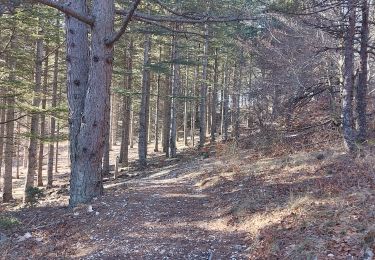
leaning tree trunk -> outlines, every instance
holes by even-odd
[[[43,186],[43,168],[44,148],[44,143],[43,139],[45,135],[45,114],[43,111],[40,116],[40,133],[39,150],[38,163],[37,184],[39,187]],[[43,98],[42,99],[42,109],[45,110],[46,108],[47,98],[46,100],[48,81],[48,58],[46,58],[44,64],[45,64],[44,73],[44,80],[42,94]],[[48,49],[46,46],[46,53],[48,53]]]
[[[139,140],[138,144],[139,162],[141,167],[145,167],[147,164],[147,152],[148,122],[149,110],[150,88],[150,71],[148,67],[150,62],[151,37],[149,33],[146,37],[144,44],[144,65],[143,69],[142,90],[141,105],[140,109],[139,120]]]
[[[90,52],[91,64],[87,84],[87,92],[77,93],[83,95],[83,104],[79,103],[82,112],[75,118],[79,124],[77,129],[71,125],[72,138],[71,151],[71,168],[70,193],[70,205],[74,206],[80,203],[84,203],[88,202],[93,198],[103,193],[103,186],[101,172],[101,165],[105,140],[105,135],[108,134],[109,125],[107,113],[109,109],[109,99],[113,60],[113,46],[106,44],[105,40],[110,38],[113,34],[114,20],[114,1],[92,0],[92,14],[95,19],[95,23],[91,30],[91,45]],[[84,86],[87,78],[85,74],[88,58],[87,29],[85,25],[73,22],[74,19],[70,18],[70,24],[66,25],[71,37],[67,40],[68,52],[71,56],[70,69],[74,66],[83,71],[79,74],[75,71],[70,74],[68,86],[77,89],[81,82],[81,79]],[[86,12],[84,0],[74,4],[79,8],[81,12]],[[69,103],[75,104],[76,100],[74,95],[69,95]],[[84,61],[76,60],[77,57],[83,56]],[[83,63],[85,68],[79,68],[81,65],[77,63]],[[71,94],[75,90],[67,89]],[[83,26],[83,32],[82,28],[78,29],[79,24]],[[82,44],[76,44],[80,40],[82,40]],[[76,30],[74,34],[69,31]],[[72,48],[72,42],[76,48]],[[78,34],[83,38],[79,39]]]
[[[366,114],[367,106],[367,100],[366,100],[368,85],[368,55],[369,33],[369,11],[368,0],[363,0],[361,10],[362,8],[362,18],[361,33],[360,62],[360,71],[359,75],[356,102],[357,106],[356,108],[358,116],[358,141],[362,143],[366,141],[367,135],[367,118]]]
[[[31,125],[30,129],[31,135],[29,142],[28,151],[28,168],[26,176],[25,184],[24,189],[24,202],[29,202],[30,198],[29,199],[28,192],[29,188],[34,186],[34,177],[36,173],[37,161],[37,149],[38,141],[37,136],[39,132],[39,115],[34,113],[31,117]],[[40,96],[39,96],[41,88],[42,73],[43,51],[43,39],[39,38],[36,44],[36,60],[35,81],[33,103],[33,107],[37,108],[40,104]]]
[[[349,25],[345,36],[344,65],[344,80],[342,112],[343,118],[343,130],[344,142],[349,152],[353,152],[356,150],[355,137],[355,133],[353,127],[353,99],[354,77],[354,44],[356,21],[356,12],[354,0],[348,0],[349,16]]]
[[[200,91],[200,105],[199,118],[200,134],[199,147],[203,147],[205,143],[206,139],[206,110],[207,88],[207,78],[208,56],[208,40],[209,42],[208,33],[208,27],[206,23],[205,26],[205,39],[203,55],[202,81]]]

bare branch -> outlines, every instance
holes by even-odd
[[[140,22],[142,22],[159,27],[168,31],[172,33],[175,33],[189,35],[195,35],[204,38],[205,36],[205,35],[191,31],[181,30],[175,30],[169,27],[159,23],[152,21],[147,20],[139,19]]]
[[[56,9],[62,12],[79,20],[91,26],[95,25],[94,24],[94,19],[91,17],[78,12],[73,9],[69,8],[66,4],[62,4],[52,0],[32,0]]]
[[[180,13],[167,6],[166,4],[158,0],[152,0],[156,3],[162,8],[172,14],[178,16],[184,17],[190,19],[200,19],[196,17],[194,17],[192,16],[184,13]]]
[[[18,117],[11,120],[6,121],[2,122],[0,122],[0,126],[2,124],[6,124],[12,122],[17,121],[29,115],[27,114],[23,115],[22,115]]]
[[[140,12],[134,12],[133,17],[134,19],[138,20],[158,22],[180,23],[199,24],[210,23],[231,22],[235,22],[249,20],[256,20],[259,18],[253,17],[245,17],[241,15],[223,17],[207,16],[196,18],[184,18],[176,16],[168,16],[150,15]],[[128,12],[123,10],[116,10],[116,13],[122,15],[127,15]]]
[[[111,38],[106,40],[106,44],[109,45],[113,45],[116,41],[120,39],[120,37],[124,34],[129,23],[132,18],[134,13],[141,1],[142,0],[135,0],[129,11],[127,13],[125,17],[124,18],[123,23],[119,31],[114,33],[114,34]]]

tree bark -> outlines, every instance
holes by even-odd
[[[224,69],[224,75],[223,94],[223,101],[222,120],[223,129],[222,132],[222,139],[224,142],[228,141],[228,133],[229,117],[228,113],[229,107],[228,109],[229,103],[229,91],[228,87],[229,77],[228,64],[227,66],[228,60],[228,58]]]
[[[169,154],[170,135],[171,113],[170,115],[171,109],[171,99],[170,97],[171,93],[172,81],[172,77],[170,76],[166,76],[166,81],[167,83],[165,87],[165,92],[164,107],[163,128],[163,151],[166,155],[168,158]]]
[[[81,113],[76,119],[79,124],[77,129],[71,125],[72,138],[73,144],[71,144],[71,168],[70,193],[70,205],[74,206],[80,203],[86,203],[103,193],[102,172],[101,164],[104,150],[105,138],[109,130],[109,114],[108,116],[113,60],[113,45],[106,45],[106,39],[109,39],[113,34],[114,20],[114,4],[113,0],[104,1],[100,0],[92,0],[92,14],[95,19],[95,24],[91,30],[91,64],[87,84],[88,92],[82,92],[84,99],[78,98],[84,102],[79,104]],[[75,53],[78,57],[84,54],[83,58],[88,60],[88,48],[79,44],[75,45],[77,48],[71,49],[68,42],[68,53],[72,54]],[[78,40],[77,34],[81,35],[83,44],[87,44],[87,31],[85,27],[83,32],[76,32],[70,40]],[[70,77],[68,82],[68,88],[78,83],[76,77]],[[82,5],[77,6],[81,12],[87,12],[84,0]],[[82,77],[82,81],[84,85],[86,78],[84,73],[88,70],[85,69],[81,74],[75,75]],[[68,99],[71,104],[76,102],[75,95],[70,95]],[[68,66],[74,66],[81,67],[77,63],[77,59]],[[71,29],[75,29],[78,25],[76,24],[72,27],[68,25],[68,35]],[[72,93],[72,88],[67,91]],[[77,2],[82,4],[82,0]]]
[[[9,202],[13,198],[12,195],[12,183],[13,175],[12,177],[13,169],[14,142],[14,123],[15,125],[14,118],[15,110],[14,106],[15,106],[16,99],[12,90],[9,86],[8,91],[9,97],[7,97],[7,101],[6,120],[8,122],[6,125],[6,134],[5,151],[4,161],[5,167],[4,171],[2,185],[3,183],[2,191],[3,189],[3,202]],[[15,81],[15,77],[16,61],[14,57],[10,57],[9,62],[10,68],[9,79],[10,83]],[[11,44],[10,48],[14,51],[15,45],[14,39],[11,40]]]
[[[39,115],[34,113],[31,117],[31,126],[30,130],[31,136],[29,141],[28,152],[28,168],[26,176],[25,184],[24,189],[24,195],[23,202],[29,202],[30,199],[27,193],[29,188],[34,186],[34,177],[36,173],[37,161],[37,147],[38,141],[37,136],[39,132]],[[40,37],[36,43],[36,60],[35,79],[34,94],[33,101],[33,105],[36,109],[40,104],[40,94],[42,79],[43,45],[43,41]]]
[[[180,90],[180,79],[179,72],[180,66],[178,63],[179,55],[177,38],[174,34],[172,42],[172,62],[173,60],[172,69],[172,94],[170,110],[171,109],[170,116],[171,114],[170,125],[170,131],[169,152],[168,157],[175,158],[177,155],[177,146],[176,142],[177,132],[177,109],[178,97]]]
[[[55,146],[54,146],[56,134],[55,135],[56,127],[56,114],[53,114],[50,118],[50,138],[48,155],[47,178],[47,188],[52,188],[53,184],[53,176],[54,156],[54,152]],[[52,94],[52,99],[51,106],[52,108],[56,108],[57,104],[57,95],[58,81],[59,63],[58,65],[59,59],[59,50],[58,47],[55,51],[54,56],[54,69],[53,73]],[[56,25],[59,26],[59,19],[57,19]],[[56,44],[59,45],[60,43],[59,37]]]
[[[159,122],[160,104],[160,93],[161,77],[160,73],[158,73],[157,78],[157,89],[156,91],[157,95],[156,99],[155,118],[155,141],[154,152],[158,152],[159,150]],[[159,64],[161,63],[162,53],[162,48],[163,47],[159,46]]]
[[[44,147],[44,143],[43,139],[45,135],[45,122],[46,122],[45,118],[45,114],[43,111],[40,116],[40,133],[39,150],[38,163],[37,184],[39,187],[43,186],[43,171]],[[46,99],[48,83],[48,57],[44,62],[44,74],[43,78],[44,82],[43,81],[42,98],[42,109],[45,110],[46,108],[47,99]],[[46,47],[46,49],[45,53],[48,53],[48,47]]]
[[[195,122],[196,124],[196,118],[197,110],[196,108],[197,104],[195,94],[196,96],[196,92],[198,77],[199,65],[196,65],[194,69],[194,76],[192,90],[192,94],[194,98],[191,105],[192,106],[191,119],[191,141],[193,148],[195,145],[195,133],[196,127]],[[199,62],[199,59],[196,60]]]
[[[130,144],[130,148],[134,148],[134,108],[133,104],[131,104],[130,109],[131,110],[130,117],[131,117],[130,128],[129,138]]]
[[[353,127],[353,105],[354,71],[354,42],[356,22],[356,10],[354,0],[348,0],[348,5],[349,23],[347,31],[345,36],[344,65],[344,80],[342,112],[343,118],[343,131],[344,141],[345,145],[349,152],[353,152],[356,150],[355,137],[355,133]]]
[[[218,50],[216,47],[215,52],[214,71],[214,79],[212,93],[212,99],[211,106],[212,104],[211,111],[211,122],[212,120],[211,127],[211,142],[215,142],[215,135],[217,132],[217,112],[216,114],[217,108],[217,101],[218,81]]]
[[[150,91],[150,71],[148,67],[150,63],[151,36],[148,34],[144,42],[144,57],[142,87],[142,93],[140,110],[139,119],[139,140],[138,144],[139,162],[140,166],[143,167],[147,166],[147,148],[148,126],[149,107]]]
[[[131,108],[132,98],[130,94],[124,96],[123,101],[123,119],[122,123],[123,127],[121,147],[119,161],[123,166],[128,166],[129,156],[129,142],[130,136],[131,112]],[[125,59],[124,59],[126,66],[126,73],[124,76],[124,88],[127,92],[131,92],[132,88],[133,75],[133,67],[132,63],[133,57],[133,41],[134,40],[130,39],[129,44],[129,48],[125,53]],[[128,52],[127,56],[126,52]]]
[[[17,141],[16,152],[16,179],[19,179],[20,177],[20,149],[21,143],[20,145],[20,140]],[[17,122],[17,136],[20,136],[21,132],[21,126],[19,122]]]
[[[2,170],[3,158],[4,152],[3,154],[4,149],[5,133],[5,124],[1,124],[0,127],[0,177],[2,177]],[[4,108],[0,108],[0,118],[1,122],[5,122],[6,120],[6,109]],[[6,100],[5,99],[1,99],[1,100],[5,105]]]
[[[361,12],[362,12],[361,36],[360,57],[360,69],[358,82],[356,102],[357,106],[356,108],[358,116],[358,122],[357,120],[358,130],[358,141],[361,143],[365,142],[367,138],[367,119],[366,115],[367,105],[367,99],[366,101],[368,86],[368,53],[369,31],[369,11],[368,0],[362,0]]]
[[[106,116],[106,122],[108,122],[108,125],[106,129],[105,140],[103,156],[102,161],[102,170],[101,174],[102,176],[107,175],[110,173],[110,151],[112,148],[112,143],[113,139],[111,138],[112,134],[111,135],[112,129],[111,125],[115,124],[113,123],[113,117],[111,118],[112,111],[111,106],[113,109],[113,105],[111,105],[113,101],[114,95],[110,95],[109,104],[110,104],[107,109],[105,116]]]
[[[206,111],[207,89],[207,78],[208,56],[208,46],[209,42],[208,33],[208,26],[209,25],[205,24],[205,40],[203,54],[202,80],[200,91],[200,107],[199,116],[200,134],[199,147],[201,148],[205,145],[206,137]]]
[[[233,103],[233,129],[234,129],[233,133],[233,137],[234,137],[236,141],[238,141],[240,136],[240,97],[241,97],[240,93],[242,81],[242,80],[243,58],[241,53],[241,55],[239,65],[238,77],[237,77],[235,72],[234,80],[234,84]],[[237,70],[237,67],[234,68]]]

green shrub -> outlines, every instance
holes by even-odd
[[[37,187],[28,187],[26,190],[26,200],[27,204],[28,204],[32,207],[36,205],[38,203],[39,199],[43,197],[44,195],[43,190]]]
[[[5,229],[9,229],[20,224],[21,224],[19,220],[17,218],[4,216],[0,216],[0,228]]]

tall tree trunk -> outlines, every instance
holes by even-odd
[[[132,103],[131,102],[130,107],[131,112],[130,115],[131,120],[130,123],[130,131],[129,136],[130,148],[134,148],[134,107]]]
[[[343,116],[343,132],[344,140],[346,147],[350,152],[354,152],[356,150],[355,137],[355,133],[353,127],[353,105],[354,71],[354,43],[356,20],[356,10],[354,0],[348,0],[348,5],[349,23],[347,31],[345,37],[345,49],[344,54],[345,58],[344,65],[344,80],[342,112]]]
[[[2,175],[2,170],[3,158],[4,152],[3,154],[4,149],[5,133],[5,124],[0,124],[0,178]],[[4,108],[0,108],[0,120],[1,122],[5,122],[6,120],[6,109]],[[1,99],[1,101],[4,105],[6,101],[5,99]]]
[[[114,141],[113,137],[114,117],[114,99],[114,95],[115,94],[111,93],[110,98],[110,106],[109,125],[109,129],[108,140],[109,138],[108,144],[109,142],[109,147],[108,151],[112,150],[113,149]]]
[[[158,73],[157,78],[157,92],[156,90],[157,95],[156,99],[155,118],[155,142],[154,151],[157,152],[159,151],[159,122],[160,104],[160,91],[161,77],[160,73]],[[159,63],[161,63],[162,56],[162,48],[163,47],[159,46]]]
[[[82,159],[83,148],[87,154],[89,147],[80,147],[79,139],[81,123],[86,124],[83,116],[86,94],[88,87],[88,82],[90,63],[88,31],[86,25],[71,16],[67,15],[65,21],[66,27],[67,65],[67,93],[70,113],[69,120],[69,128],[71,172],[70,182],[71,190],[71,198],[70,203],[72,206],[79,202],[83,202],[87,199],[86,196],[80,194],[82,189],[87,189],[83,185],[87,186],[84,179],[87,178],[84,170],[80,171],[79,164]],[[70,2],[70,7],[83,14],[88,13],[86,0],[79,0]],[[99,167],[92,172],[93,176],[102,167]],[[56,157],[58,157],[58,153],[56,150]],[[97,63],[98,58],[95,59]]]
[[[47,178],[47,188],[52,188],[53,184],[53,173],[54,157],[54,153],[55,145],[54,147],[56,133],[55,135],[56,127],[56,114],[53,114],[50,118],[50,138],[48,154]],[[57,104],[57,90],[58,86],[59,54],[59,50],[58,47],[55,51],[54,56],[54,69],[53,73],[52,94],[52,99],[51,106],[52,108],[56,108]],[[59,26],[60,22],[59,23],[59,18],[57,18],[56,26]],[[59,37],[56,44],[59,45],[60,43]]]
[[[129,154],[129,143],[131,122],[131,109],[132,97],[130,93],[132,89],[133,73],[133,67],[132,63],[133,55],[133,42],[132,37],[129,42],[129,46],[127,51],[125,51],[125,57],[124,61],[126,66],[126,73],[124,76],[124,89],[129,93],[123,97],[123,119],[122,123],[123,127],[122,132],[122,140],[121,144],[119,162],[124,166],[128,166]]]
[[[147,152],[148,122],[149,110],[150,88],[150,71],[148,67],[150,63],[151,36],[148,34],[145,39],[144,44],[144,61],[142,85],[142,94],[140,111],[139,118],[139,140],[138,144],[139,162],[141,167],[145,167],[147,164]]]
[[[222,120],[223,129],[222,132],[222,139],[224,142],[228,141],[228,133],[229,117],[228,113],[229,107],[228,109],[229,101],[229,90],[228,86],[229,78],[228,64],[227,66],[228,60],[228,58],[224,69],[224,75],[223,94],[223,101]]]
[[[31,117],[31,125],[30,130],[31,136],[29,141],[28,152],[28,168],[26,176],[25,184],[24,189],[24,202],[29,202],[30,200],[28,193],[28,189],[34,186],[34,177],[36,173],[37,161],[37,149],[38,141],[37,136],[39,133],[39,115],[34,113]],[[33,101],[33,105],[36,109],[40,104],[40,95],[42,76],[43,49],[43,41],[40,37],[36,43],[36,60],[35,79],[34,94]]]
[[[70,205],[74,206],[80,203],[85,203],[91,201],[91,199],[103,193],[102,170],[101,166],[106,135],[109,130],[109,117],[108,113],[110,104],[110,88],[112,75],[113,57],[113,46],[105,44],[105,39],[109,39],[113,35],[114,19],[114,1],[92,0],[92,14],[95,19],[95,23],[91,30],[91,64],[86,88],[90,91],[79,93],[84,95],[83,103],[80,108],[81,114],[76,116],[79,122],[78,129],[71,126],[70,130],[73,135],[71,146],[71,169],[70,192]],[[68,42],[68,53],[77,55],[74,58],[82,56],[88,61],[88,48],[80,44],[74,45],[78,48],[72,48],[70,40],[78,40],[77,35],[81,34],[78,30]],[[87,44],[87,30],[85,27],[82,36],[83,44]],[[80,67],[76,59],[67,66],[71,68],[74,66]],[[78,25],[68,25],[68,35],[71,29],[77,29]],[[85,74],[86,70],[76,76],[82,77],[84,83],[86,79]],[[68,99],[70,103],[75,103],[76,99],[70,95]],[[86,12],[86,6],[78,5],[79,10]],[[73,80],[73,85],[79,83],[75,77],[68,77]],[[72,93],[73,89],[68,89],[68,93]],[[69,79],[68,88],[72,86]],[[82,1],[77,1],[77,3],[82,3]],[[75,89],[80,89],[76,85]],[[86,54],[80,54],[81,51]],[[79,49],[78,53],[75,52]]]
[[[23,166],[24,168],[28,168],[28,146],[26,143],[23,148]]]
[[[163,151],[166,155],[168,158],[169,154],[170,135],[171,113],[171,108],[170,110],[171,104],[171,97],[170,99],[172,83],[172,78],[171,76],[167,76],[166,80],[167,84],[165,86],[164,105],[163,128]]]
[[[240,93],[242,81],[242,80],[243,59],[242,54],[241,54],[238,71],[238,77],[237,77],[235,72],[234,81],[233,110],[233,127],[234,131],[233,136],[234,137],[236,141],[238,141],[240,136],[240,100],[241,96]],[[234,68],[237,69],[237,67]]]
[[[21,141],[19,140],[17,140],[16,155],[16,160],[17,158],[16,165],[16,179],[19,179],[20,177],[20,151]],[[20,136],[21,134],[21,126],[19,122],[17,122],[17,136]]]
[[[153,116],[153,112],[151,99],[151,95],[150,93],[149,109],[148,118],[148,123],[147,138],[147,142],[149,145],[152,141],[152,128]],[[151,76],[149,80],[151,81],[152,77]],[[150,92],[151,93],[152,93],[151,89]]]
[[[362,143],[366,141],[367,135],[367,119],[366,115],[367,105],[366,96],[367,98],[368,80],[368,53],[369,31],[369,11],[368,0],[362,0],[362,5],[361,10],[362,14],[361,35],[360,60],[360,70],[357,91],[357,95],[356,99],[358,119],[358,141]]]
[[[210,86],[208,86],[207,98],[206,107],[206,137],[211,135],[211,129],[212,119],[211,117],[212,113],[211,108],[212,110],[212,87]]]
[[[192,105],[191,122],[191,140],[193,148],[195,145],[195,132],[196,124],[195,126],[196,121],[196,117],[197,111],[196,106],[197,108],[196,96],[195,98],[197,91],[196,93],[198,77],[199,65],[196,65],[194,69],[194,76],[192,90],[192,94],[194,98],[191,105]],[[197,62],[199,62],[199,59],[197,59]]]
[[[212,120],[211,127],[211,142],[214,142],[215,140],[215,135],[217,131],[217,112],[216,114],[217,106],[217,101],[218,81],[218,50],[216,47],[215,52],[214,71],[214,79],[212,93],[212,99],[211,106],[212,104],[211,111],[211,122]]]
[[[60,128],[60,124],[61,123],[57,122],[56,139],[55,156],[55,162],[54,167],[55,165],[54,169],[55,167],[55,173],[56,173],[60,172],[58,170],[59,154],[60,156],[59,151],[59,144]],[[70,156],[69,157],[70,159]]]
[[[111,132],[113,128],[112,129],[111,125],[115,124],[111,118],[111,112],[112,112],[111,108],[111,104],[113,101],[114,95],[110,95],[108,110],[106,112],[106,122],[108,122],[108,125],[106,131],[107,131],[104,138],[105,138],[104,149],[102,161],[102,170],[101,174],[102,176],[107,175],[110,173],[110,151],[112,148],[112,143],[113,139],[111,137]],[[113,104],[112,107],[113,109]]]
[[[180,79],[179,72],[180,66],[178,63],[179,57],[178,44],[176,35],[174,35],[172,42],[172,58],[173,62],[172,67],[173,65],[172,74],[172,90],[171,107],[170,105],[171,110],[170,131],[169,153],[169,157],[174,158],[177,156],[177,146],[176,142],[177,132],[177,108],[178,97],[180,90]]]
[[[45,135],[45,114],[43,111],[40,116],[40,135],[39,148],[38,165],[37,184],[39,187],[43,186],[43,172],[44,146],[44,142],[42,139]],[[45,110],[46,108],[47,99],[46,99],[48,83],[48,58],[46,58],[44,64],[45,64],[44,73],[44,80],[42,94],[42,109]],[[48,48],[46,45],[46,49],[45,53],[48,53]]]
[[[183,123],[183,133],[184,145],[187,146],[188,146],[188,102],[186,97],[190,94],[189,93],[187,87],[187,83],[185,86],[184,96],[185,94],[184,102],[184,106]]]
[[[14,120],[14,112],[15,98],[10,92],[10,97],[8,97],[7,108],[7,113],[6,120],[9,121],[6,125],[6,135],[5,150],[6,152],[4,158],[4,163],[5,167],[3,177],[3,202],[9,202],[12,198],[12,177],[13,179],[12,172],[13,165],[14,147],[14,122],[11,120]]]
[[[205,143],[206,139],[206,111],[207,89],[207,78],[208,56],[208,49],[209,39],[208,30],[208,26],[209,25],[205,24],[205,40],[203,54],[203,60],[202,77],[202,81],[200,91],[200,109],[199,114],[200,134],[199,147],[203,147]]]
[[[12,177],[13,179],[12,172],[13,167],[14,145],[14,118],[15,110],[14,106],[16,101],[14,93],[13,94],[12,90],[10,86],[8,90],[9,97],[7,97],[7,101],[6,120],[8,122],[6,125],[6,134],[5,151],[4,161],[5,167],[3,177],[3,202],[9,202],[12,198]],[[10,57],[9,60],[10,67],[9,82],[15,82],[15,77],[16,61],[14,57]],[[14,38],[12,39],[10,48],[14,51],[15,45]]]

